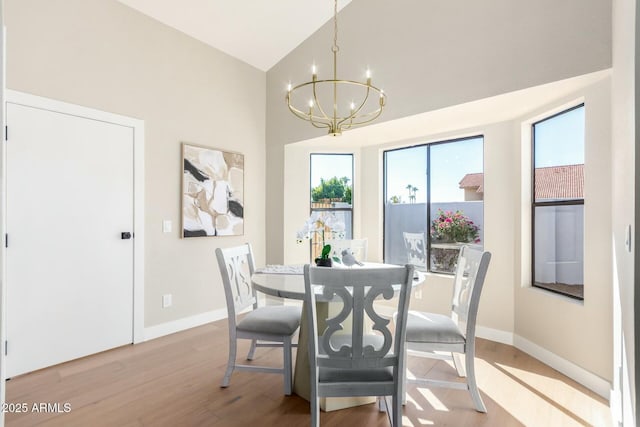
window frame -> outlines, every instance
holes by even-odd
[[[425,147],[426,151],[426,171],[425,169],[427,190],[426,201],[426,230],[425,237],[427,266],[426,271],[429,273],[450,275],[453,276],[454,272],[431,271],[431,243],[430,230],[432,221],[431,214],[431,147],[441,145],[476,139],[480,139],[482,143],[483,160],[482,165],[482,172],[484,176],[484,151],[485,135],[481,133],[468,136],[422,143],[405,146],[384,150],[382,158],[383,164],[383,203],[382,234],[383,262],[386,262],[386,234],[385,230],[387,215],[387,201],[389,196],[387,193],[387,153],[403,150],[421,147]],[[484,229],[484,194],[483,197],[483,222],[482,226]],[[482,244],[484,248],[484,240]]]
[[[354,193],[355,183],[354,185],[355,177],[355,157],[354,153],[333,153],[313,152],[309,154],[309,200],[310,206],[309,215],[311,215],[315,212],[351,212],[351,221],[350,228],[352,236],[349,238],[353,239],[354,208],[355,203],[354,202],[355,197]],[[312,180],[313,174],[313,155],[320,156],[351,156],[351,208],[313,208],[312,204],[313,204],[311,192],[313,188]],[[313,245],[311,241],[309,246],[310,254],[310,258],[313,258]]]
[[[536,159],[535,152],[535,126],[580,108],[585,108],[585,102],[578,104],[531,123],[531,286],[538,289],[580,301],[584,301],[584,292],[582,298],[578,296],[565,293],[560,291],[537,285],[535,281],[535,242],[536,238],[535,229],[535,212],[537,207],[569,206],[584,205],[584,193],[582,199],[569,199],[540,202],[536,201],[535,191],[536,189],[535,172],[536,168],[535,163]],[[583,227],[583,236],[586,234]],[[584,242],[582,250],[584,251]]]

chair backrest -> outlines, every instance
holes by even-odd
[[[423,233],[417,233],[403,232],[404,239],[407,256],[407,262],[412,265],[421,270],[426,270],[427,266],[427,258],[425,234]]]
[[[470,338],[475,336],[475,326],[479,304],[480,296],[491,257],[491,253],[477,246],[466,245],[461,248],[458,259],[454,279],[454,286],[451,313],[453,320],[457,322],[462,331],[466,331],[466,336]]]
[[[337,257],[341,259],[342,251],[346,249],[350,251],[357,260],[364,262],[367,260],[368,240],[366,239],[333,239],[331,240],[326,240],[325,243],[331,245],[331,257]]]
[[[305,285],[305,296],[309,333],[309,351],[312,376],[315,367],[324,367],[364,369],[392,366],[396,369],[403,369],[404,342],[406,334],[405,329],[413,276],[413,266],[396,266],[380,268],[338,269],[305,265],[304,269]],[[399,289],[396,309],[398,314],[393,334],[390,325],[392,319],[383,317],[376,309],[373,302],[377,299],[391,300]],[[337,314],[330,310],[319,319],[316,309],[316,292],[321,293],[323,300],[333,300],[342,304]],[[365,338],[365,324],[372,321],[372,332],[375,342],[372,346]],[[318,332],[318,324],[325,325]],[[351,327],[347,324],[350,315]]]
[[[229,321],[235,322],[235,315],[251,305],[257,309],[257,300],[255,291],[251,284],[251,276],[254,272],[255,268],[253,254],[250,244],[245,244],[240,246],[227,248],[217,248],[215,252],[220,270],[225,292]]]

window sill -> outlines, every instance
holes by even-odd
[[[577,299],[572,297],[548,290],[530,285],[523,286],[530,291],[538,293],[542,295],[560,300],[565,302],[572,303],[577,305],[584,306],[584,300]]]

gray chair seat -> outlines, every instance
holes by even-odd
[[[465,344],[465,337],[457,325],[450,316],[433,313],[421,312],[414,312],[410,311],[408,315],[406,330],[406,342],[443,343],[452,344],[456,343]]]
[[[252,249],[249,244],[228,248],[216,248],[216,254],[224,288],[227,306],[229,334],[229,353],[227,366],[221,386],[225,387],[229,386],[232,373],[236,370],[282,374],[284,378],[284,395],[290,395],[292,391],[292,347],[294,347],[292,340],[300,324],[301,308],[286,306],[273,306],[259,307],[256,292],[250,281],[255,269]],[[253,360],[256,347],[278,347],[283,349],[283,368],[278,367],[240,364],[236,363],[237,343],[239,339],[252,340],[246,359]],[[253,309],[243,316],[238,315],[250,308]]]
[[[418,312],[409,312],[407,317],[406,336],[406,345],[408,354],[452,360],[459,377],[466,377],[466,382],[438,380],[424,377],[407,380],[422,387],[447,387],[457,389],[465,389],[469,391],[477,411],[482,412],[487,411],[477,385],[475,375],[475,329],[480,296],[491,257],[490,252],[484,251],[479,247],[463,246],[460,251],[453,280],[454,290],[452,297],[452,310],[449,316],[434,313]],[[464,357],[464,366],[460,358],[463,353]],[[449,352],[448,356],[442,352]]]
[[[297,330],[300,324],[301,308],[292,306],[265,306],[254,310],[246,314],[239,322],[236,327],[239,330],[251,332],[280,335],[291,335]]]

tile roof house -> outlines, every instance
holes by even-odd
[[[578,199],[584,197],[584,164],[578,164],[574,165],[567,165],[537,168],[535,170],[535,174],[536,192],[535,196],[536,200],[545,199]],[[473,173],[465,175],[459,183],[459,188],[465,189],[465,201],[476,200],[482,200],[484,191],[483,182],[483,173]]]
[[[536,200],[545,199],[575,199],[584,197],[584,164],[578,164],[574,165],[568,165],[538,168],[535,169],[535,196]]]
[[[471,173],[465,175],[459,183],[459,188],[464,189],[464,201],[482,200],[484,191],[483,182],[484,177],[483,173]]]

